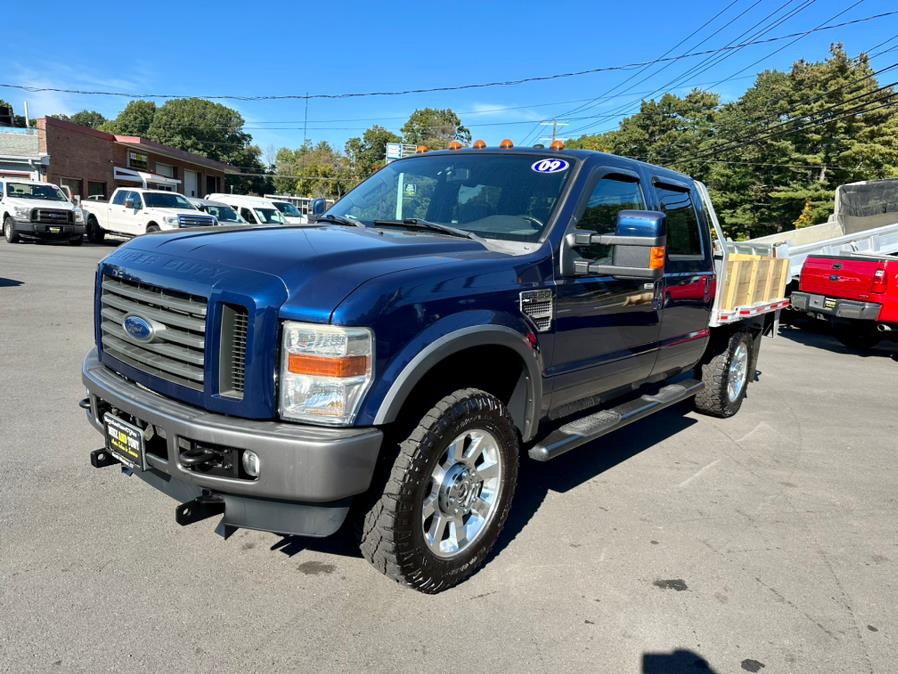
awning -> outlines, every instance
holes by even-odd
[[[141,183],[144,188],[154,185],[159,185],[171,187],[177,187],[182,181],[157,174],[118,167],[114,167],[114,178],[115,180]]]

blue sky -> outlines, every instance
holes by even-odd
[[[186,95],[321,94],[434,87],[515,79],[631,63],[741,42],[740,35],[774,12],[747,37],[785,18],[758,38],[774,37],[898,9],[892,0],[818,0],[720,0],[716,2],[675,3],[652,0],[631,3],[528,1],[429,3],[425,2],[259,3],[216,2],[212,12],[202,3],[113,3],[94,0],[88,14],[73,15],[71,3],[7,3],[3,11],[4,55],[0,83],[45,87]],[[606,72],[513,86],[400,96],[308,101],[308,137],[314,142],[325,139],[337,147],[375,122],[396,131],[417,107],[452,107],[475,136],[495,145],[504,137],[531,142],[547,134],[538,122],[556,117],[568,120],[558,133],[614,129],[621,114],[638,108],[640,98],[657,90],[684,93],[694,85],[710,86],[726,100],[738,97],[763,68],[788,68],[796,59],[825,59],[832,41],[842,41],[851,55],[893,38],[878,49],[898,47],[898,14],[877,20],[811,34],[790,45],[788,40],[739,49],[701,73],[687,73],[705,57],[695,57],[646,70]],[[247,128],[260,148],[297,147],[303,139],[304,101],[221,101],[243,113]],[[113,118],[129,99],[48,92],[28,93],[0,86],[0,97],[19,107],[27,97],[32,116],[93,109]],[[873,59],[875,69],[898,62],[898,48]],[[676,45],[722,10],[721,15],[681,45]]]

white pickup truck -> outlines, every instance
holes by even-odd
[[[22,239],[37,240],[66,240],[72,245],[81,245],[84,231],[84,216],[81,209],[76,207],[59,187],[54,184],[0,177],[0,221],[6,241],[12,244]]]
[[[89,200],[82,202],[82,207],[87,213],[87,231],[89,240],[95,243],[101,242],[107,233],[128,236],[136,236],[151,232],[201,226],[213,226],[218,224],[213,216],[198,211],[183,195],[172,192],[139,188],[117,188],[109,202]]]

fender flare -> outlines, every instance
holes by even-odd
[[[402,370],[392,384],[378,407],[374,420],[375,425],[385,424],[396,420],[406,400],[415,387],[431,369],[446,358],[465,349],[480,346],[500,346],[509,348],[518,354],[524,365],[520,382],[523,398],[521,408],[517,415],[513,409],[512,414],[525,442],[533,438],[538,424],[542,388],[541,367],[538,353],[531,345],[526,337],[509,327],[501,325],[482,325],[467,327],[450,332],[432,342],[415,356]]]

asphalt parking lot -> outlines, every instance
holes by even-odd
[[[684,406],[668,411],[546,465],[525,461],[512,515],[492,561],[468,582],[436,597],[405,591],[376,572],[354,551],[347,535],[324,540],[286,539],[270,534],[242,530],[225,542],[206,521],[182,529],[174,521],[174,502],[113,468],[93,470],[87,454],[101,443],[79,409],[81,359],[92,343],[91,301],[94,266],[111,246],[8,245],[0,244],[0,427],[0,671],[268,671],[301,670],[689,672],[893,672],[898,648],[898,346],[884,346],[864,355],[847,350],[824,331],[786,329],[762,348],[760,383],[753,384],[741,413],[728,421],[699,417]]]

